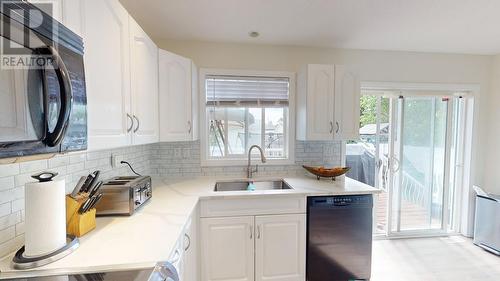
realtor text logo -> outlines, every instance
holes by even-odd
[[[18,0],[12,1],[1,1],[0,6],[0,10],[3,20],[0,21],[1,40],[0,45],[0,68],[5,69],[41,69],[54,65],[54,60],[52,54],[53,39],[55,23],[51,16],[52,12],[52,4],[44,1],[34,1],[35,5]]]

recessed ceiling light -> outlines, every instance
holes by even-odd
[[[259,36],[260,35],[259,32],[255,31],[251,31],[250,33],[249,31],[249,36],[253,38],[255,38]]]

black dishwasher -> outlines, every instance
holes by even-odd
[[[332,196],[308,197],[307,204],[307,258],[306,277],[307,281],[327,281],[369,280],[371,273],[372,231],[372,218],[373,200],[372,195],[351,195],[347,196]]]

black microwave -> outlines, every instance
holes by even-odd
[[[83,39],[37,7],[24,1],[3,1],[0,10],[0,129],[0,158],[15,158],[38,154],[53,154],[87,149],[87,104],[83,56],[84,52]]]

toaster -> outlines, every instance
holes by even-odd
[[[106,216],[117,215],[130,216],[147,202],[152,196],[152,190],[151,177],[147,176],[120,176],[104,181],[99,191],[103,194],[102,198],[96,206],[96,216]]]

